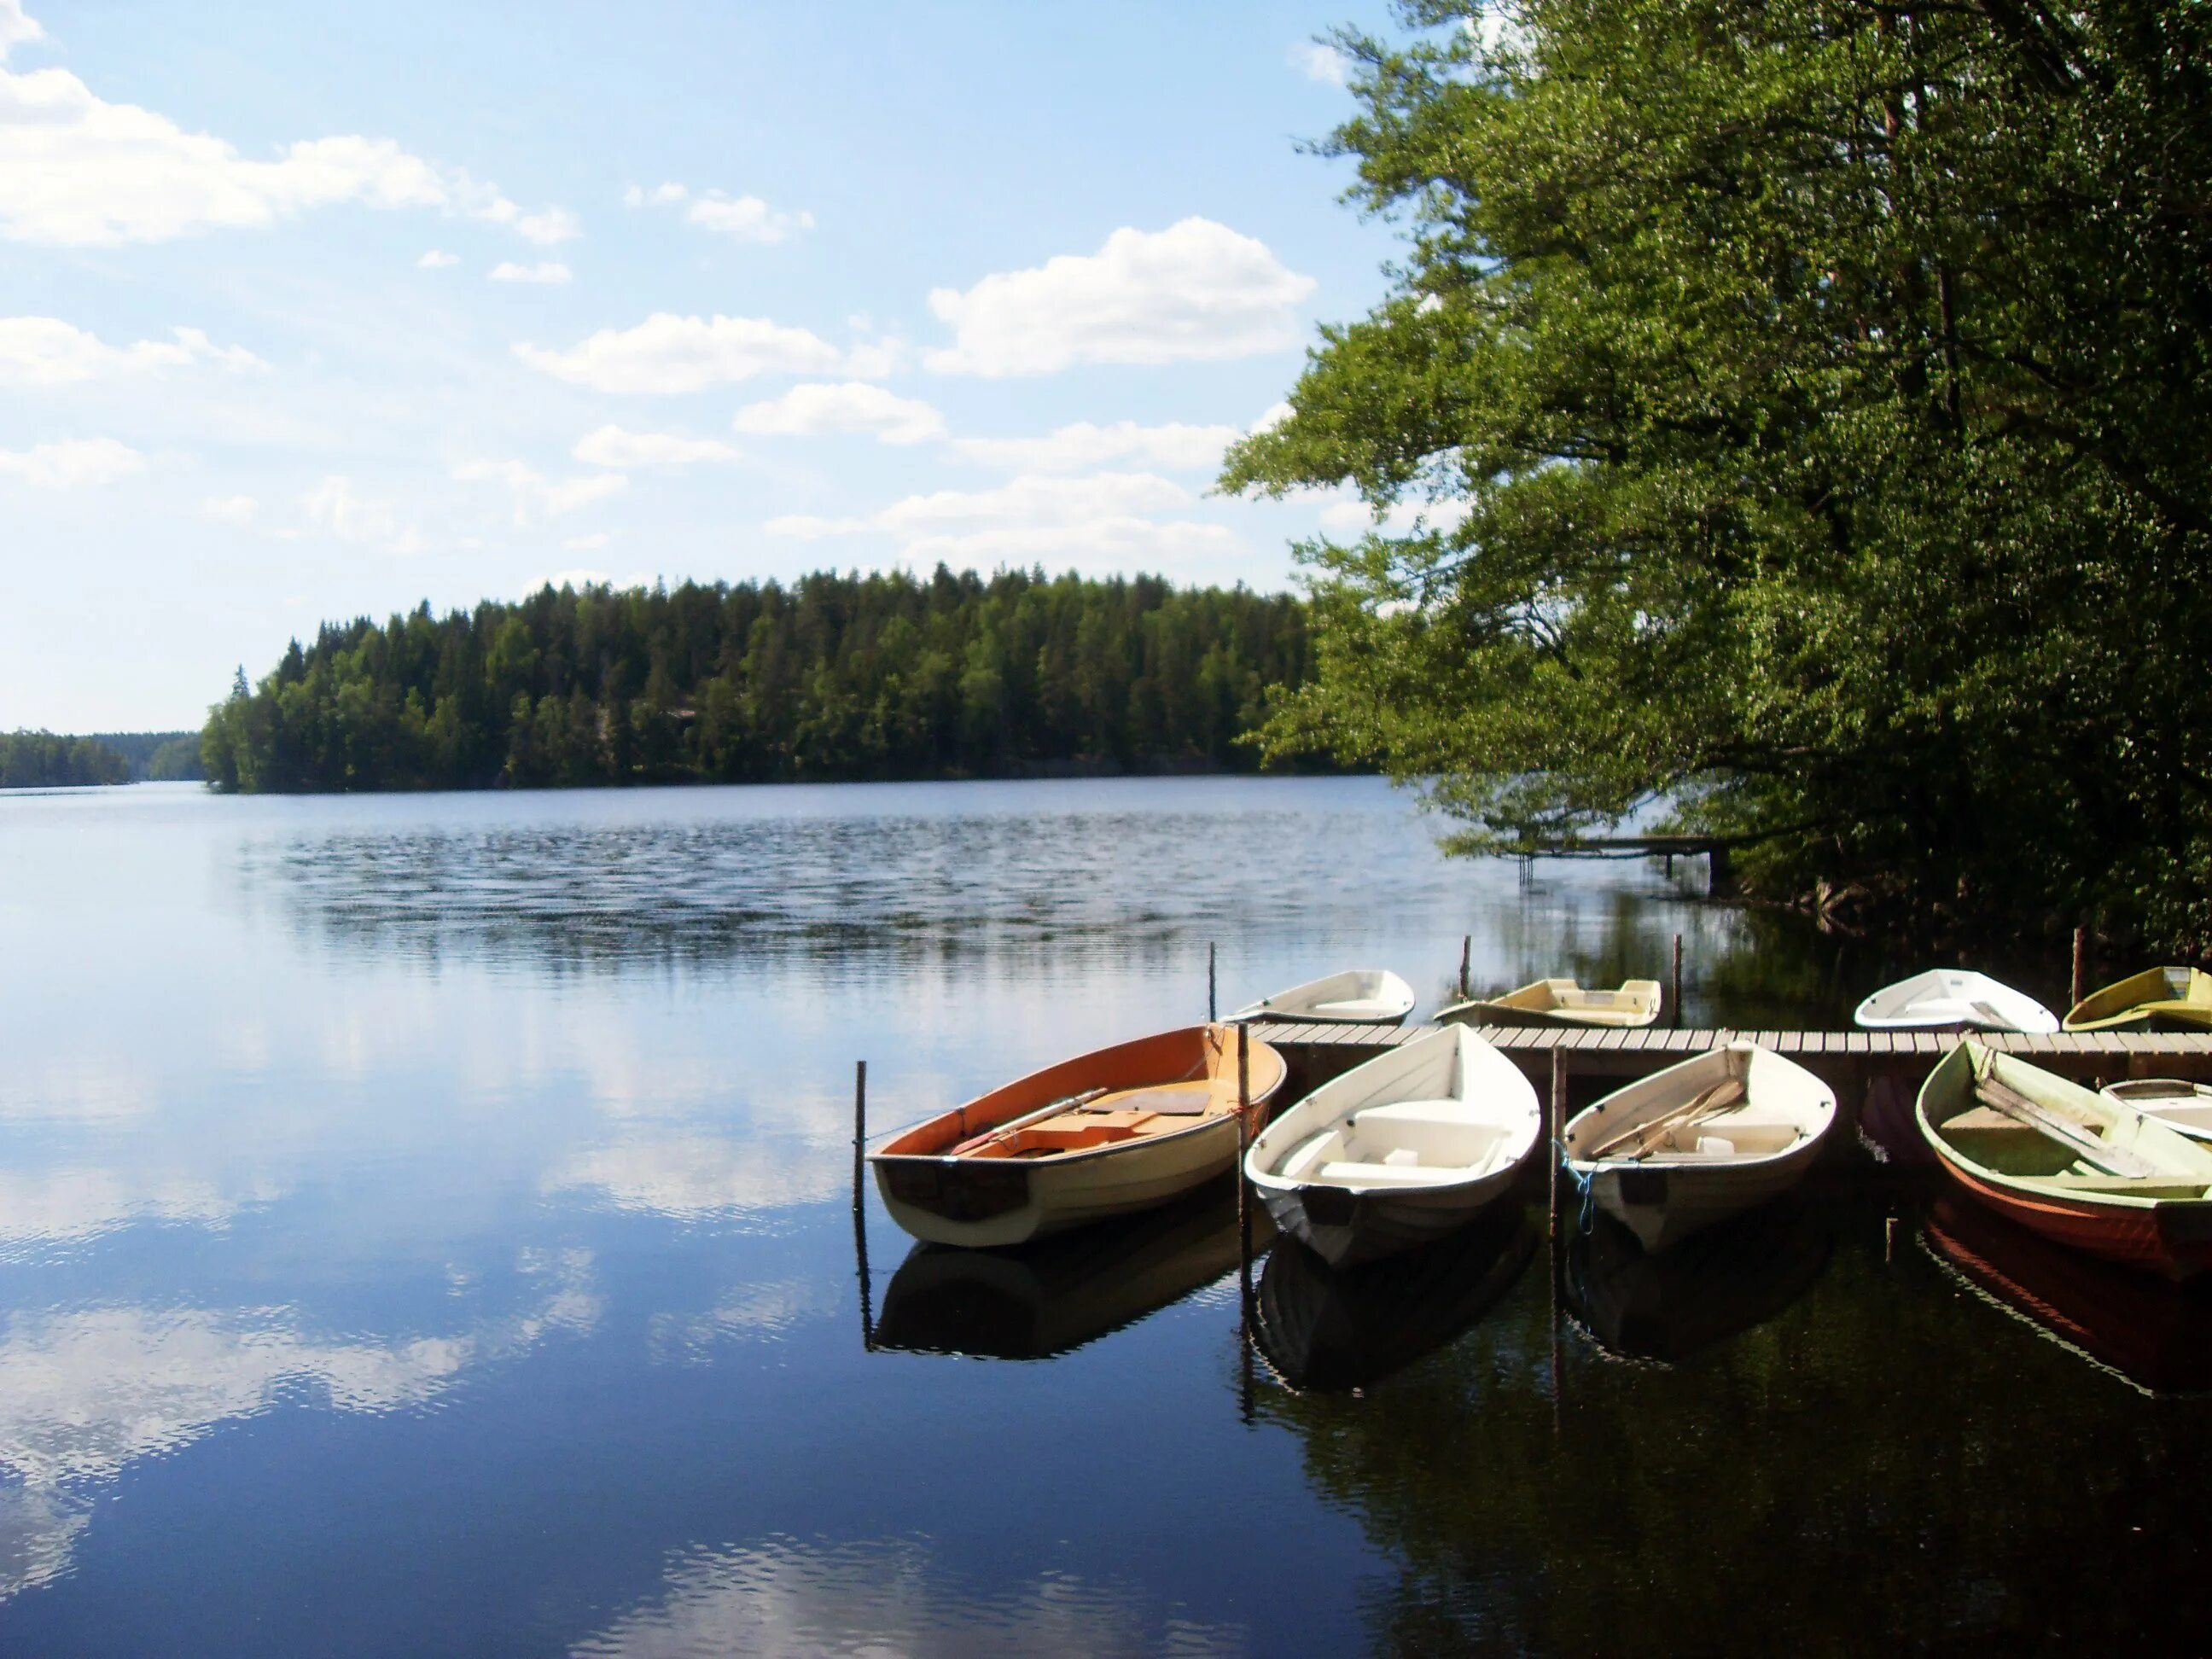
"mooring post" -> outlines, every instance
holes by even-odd
[[[1461,1000],[1467,1000],[1470,994],[1471,934],[1463,936],[1458,977],[1458,994]]]
[[[1550,1140],[1550,1188],[1548,1211],[1550,1378],[1554,1432],[1559,1433],[1560,1407],[1560,1350],[1561,1297],[1565,1242],[1561,1218],[1563,1137],[1567,1094],[1567,1061],[1565,1051],[1556,1048],[1551,1052],[1551,1087],[1547,1114]]]
[[[866,1061],[856,1060],[853,1151],[852,1205],[864,1350],[872,1349],[872,1287],[868,1266],[864,1196]]]
[[[1559,1218],[1562,1185],[1560,1176],[1564,1152],[1563,1135],[1567,1092],[1567,1059],[1565,1050],[1555,1047],[1551,1052],[1551,1082],[1548,1114],[1548,1133],[1551,1147],[1549,1202],[1549,1233],[1556,1243],[1560,1232]]]
[[[2086,926],[2076,926],[2073,936],[2070,985],[2069,1010],[2085,1000],[2087,993],[2088,958],[2088,931]]]
[[[1244,1156],[1250,1141],[1249,1067],[1249,1030],[1248,1023],[1240,1022],[1237,1027],[1237,1101],[1238,1130],[1235,1175],[1240,1255],[1240,1279],[1244,1302],[1248,1309],[1250,1297],[1251,1227],[1249,1187],[1244,1170]]]
[[[1683,969],[1683,937],[1678,933],[1674,935],[1672,948],[1670,997],[1672,1011],[1672,1023],[1674,1029],[1680,1029],[1683,1024],[1682,994]]]
[[[1216,945],[1209,941],[1207,968],[1207,1020],[1209,1024],[1214,1023],[1218,1018],[1216,982]]]

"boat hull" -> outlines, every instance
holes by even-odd
[[[1656,1253],[1712,1226],[1767,1203],[1797,1186],[1819,1155],[1823,1139],[1808,1140],[1776,1157],[1743,1164],[1706,1166],[1677,1164],[1635,1167],[1571,1161],[1565,1166],[1597,1209],[1629,1229],[1647,1252]]]
[[[2212,1269],[2212,1202],[2129,1209],[2069,1199],[2057,1194],[2024,1192],[1985,1178],[1937,1144],[1933,1147],[1946,1174],[1965,1191],[2014,1222],[2056,1243],[2106,1259],[2157,1272],[2179,1281]]]
[[[1109,1154],[1063,1161],[877,1158],[874,1164],[879,1194],[894,1220],[912,1236],[929,1243],[977,1248],[1012,1246],[1163,1205],[1233,1170],[1240,1152],[1240,1136],[1233,1115],[1153,1142],[1114,1148]]]
[[[1471,1224],[1507,1194],[1528,1159],[1472,1182],[1443,1187],[1356,1191],[1340,1186],[1316,1185],[1262,1189],[1265,1204],[1278,1229],[1297,1240],[1333,1268],[1354,1266],[1425,1246]]]

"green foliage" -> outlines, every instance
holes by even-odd
[[[1282,422],[1231,453],[1224,484],[1269,491],[1351,483],[1376,506],[1426,504],[1414,533],[1310,546],[1316,673],[1269,725],[1272,749],[1379,757],[1400,778],[1427,777],[1471,848],[1522,845],[1601,825],[1659,798],[1688,826],[1771,833],[1738,867],[1766,893],[1941,926],[2033,927],[2090,912],[2179,946],[2212,946],[2212,684],[2197,665],[2212,611],[2212,10],[2130,0],[1879,8],[1845,1],[1523,0],[1492,47],[1449,5],[1419,0],[1396,41],[1346,36],[1362,108],[1327,147],[1358,161],[1357,201],[1408,225],[1410,255],[1372,314],[1324,331]]]
[[[517,605],[489,602],[438,619],[425,606],[387,622],[325,626],[311,648],[294,643],[273,672],[213,708],[200,743],[209,779],[224,791],[278,792],[1013,775],[1064,765],[1099,770],[1256,767],[1259,756],[1238,740],[1263,720],[1273,687],[1295,685],[1305,672],[1304,607],[1293,597],[1176,588],[1158,579],[1096,580],[1004,571],[988,579],[939,568],[933,577],[811,575],[795,583],[653,590],[544,589]]]
[[[198,755],[198,732],[104,732],[90,734],[90,740],[116,750],[130,763],[130,781],[197,781],[202,777]]]
[[[0,788],[76,787],[119,784],[131,781],[131,766],[124,756],[93,738],[59,736],[46,732],[19,731],[11,734],[0,732]]]
[[[166,738],[154,748],[146,763],[144,775],[149,781],[201,781],[205,776],[201,759],[199,736],[195,733],[180,733]]]

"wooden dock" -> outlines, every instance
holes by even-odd
[[[1790,1057],[1838,1087],[1887,1077],[1917,1083],[1963,1036],[1954,1031],[1888,1032],[1649,1028],[1628,1030],[1570,1027],[1482,1026],[1476,1030],[1540,1084],[1549,1080],[1555,1054],[1577,1076],[1626,1078],[1643,1075],[1732,1040],[1751,1041]],[[2159,1076],[2212,1077],[2212,1033],[1968,1033],[1986,1046],[2081,1080]],[[1394,1028],[1255,1021],[1252,1034],[1279,1049],[1307,1088],[1436,1027],[1424,1025]]]

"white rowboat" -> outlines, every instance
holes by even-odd
[[[2104,1085],[2100,1093],[2191,1138],[2212,1142],[2212,1086],[2201,1082],[2169,1079],[2136,1079]]]
[[[2048,1034],[2060,1030],[2059,1017],[2027,994],[1980,973],[1957,969],[1935,969],[1914,975],[1874,992],[1859,1005],[1854,1014],[1855,1024],[1866,1030],[1965,1029]]]
[[[1542,1117],[1534,1090],[1514,1064],[1468,1027],[1453,1026],[1430,1032],[1332,1079],[1285,1113],[1251,1143],[1243,1168],[1281,1230],[1298,1238],[1333,1267],[1369,1261],[1429,1243],[1466,1224],[1504,1192],[1538,1142]]]
[[[1565,1132],[1565,1166],[1600,1208],[1631,1230],[1646,1251],[1658,1251],[1705,1227],[1764,1203],[1795,1185],[1814,1161],[1837,1115],[1833,1091],[1814,1073],[1769,1049],[1739,1042],[1650,1075],[1600,1100],[1571,1120]]]
[[[1387,969],[1350,969],[1309,981],[1266,997],[1227,1016],[1229,1021],[1262,1020],[1282,1022],[1333,1023],[1395,1026],[1402,1023],[1416,1004],[1417,994],[1405,979]]]

